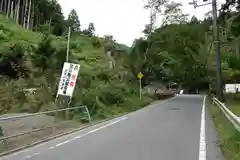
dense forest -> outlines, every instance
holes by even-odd
[[[99,37],[95,36],[94,22],[90,23],[87,29],[81,28],[81,21],[78,17],[77,12],[73,9],[65,19],[60,6],[56,0],[0,0],[0,9],[2,14],[0,18],[0,99],[0,113],[13,112],[35,112],[43,110],[56,108],[54,101],[62,66],[66,56],[68,26],[72,30],[69,61],[81,65],[80,74],[71,105],[78,103],[86,105],[90,108],[91,114],[97,117],[106,117],[118,113],[135,110],[152,100],[146,94],[140,102],[139,96],[137,73],[141,72],[144,74],[142,88],[154,83],[166,86],[177,84],[179,90],[183,87],[190,89],[197,88],[207,89],[210,83],[215,88],[215,51],[212,35],[212,18],[210,17],[202,21],[193,16],[189,21],[189,16],[183,13],[180,3],[170,2],[166,0],[151,0],[143,7],[151,11],[150,22],[143,31],[146,36],[136,39],[130,48],[116,42],[112,36]],[[221,50],[222,66],[224,82],[236,82],[240,80],[239,35],[239,2],[228,1],[222,6],[218,19],[221,31]],[[159,15],[163,16],[161,27],[157,26],[155,22]],[[235,6],[235,11],[230,10],[231,6]],[[34,90],[34,94],[29,94],[29,90]]]
[[[184,86],[190,89],[192,88],[201,87],[205,88],[207,84],[212,84],[214,90],[216,82],[215,77],[216,64],[215,55],[215,49],[213,39],[212,20],[211,16],[206,17],[202,22],[194,16],[190,18],[181,10],[181,5],[182,4],[163,0],[152,0],[144,7],[148,9],[152,8],[152,18],[151,23],[155,20],[158,15],[163,15],[162,24],[149,32],[151,24],[147,24],[144,33],[146,33],[146,37],[137,39],[132,47],[132,53],[131,55],[133,59],[139,59],[140,63],[136,61],[132,65],[131,70],[136,73],[141,69],[148,78],[144,79],[146,84],[152,81],[160,80],[161,82],[166,84],[176,82],[179,87]],[[240,80],[240,76],[239,69],[240,69],[239,48],[240,43],[239,38],[239,0],[235,3],[232,1],[226,1],[226,4],[222,5],[218,19],[220,33],[221,49],[221,61],[223,73],[223,79],[224,83],[233,83]]]
[[[43,25],[49,24],[49,29],[51,29],[54,34],[58,35],[62,35],[64,31],[64,17],[61,10],[61,6],[56,2],[58,1],[40,0],[2,0],[0,1],[1,5],[1,12],[5,14],[8,17],[12,19],[17,23],[20,24],[25,28],[33,30],[37,30]]]

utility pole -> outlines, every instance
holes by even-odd
[[[216,72],[217,82],[218,88],[217,86],[218,92],[217,92],[219,100],[223,102],[224,100],[223,93],[222,89],[223,89],[222,77],[221,64],[220,45],[219,32],[219,26],[217,20],[217,4],[216,0],[212,0],[213,17],[213,23],[214,39],[216,54]]]
[[[212,9],[213,27],[213,37],[215,46],[216,54],[216,70],[217,88],[217,96],[219,100],[223,102],[224,101],[223,90],[222,74],[221,67],[221,62],[220,47],[219,30],[219,25],[217,21],[217,0],[211,0],[213,1],[207,0],[203,0],[203,2],[205,2],[209,1],[210,2],[199,5],[197,4],[197,0],[192,0],[194,1],[188,4],[190,4],[194,5],[194,9],[195,8],[203,6],[212,4]]]
[[[67,49],[66,58],[66,62],[68,62],[69,58],[70,44],[71,32],[71,28],[69,25],[68,32],[68,36]]]

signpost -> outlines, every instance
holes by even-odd
[[[57,102],[57,100],[59,95],[63,96],[61,97],[63,98],[59,101],[61,106],[60,108],[67,106],[65,105],[69,106],[70,105],[73,93],[76,83],[78,75],[80,69],[80,65],[78,64],[71,63],[65,62],[63,67],[61,77],[59,83],[56,99]],[[66,111],[66,118],[67,120],[69,115],[67,112],[69,111]]]
[[[144,75],[140,72],[137,74],[137,76],[139,80],[139,96],[141,101],[142,99],[142,89],[141,84],[142,86],[141,82],[142,83],[141,81]]]

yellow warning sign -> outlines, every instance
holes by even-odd
[[[140,79],[142,79],[144,75],[140,72],[137,74],[137,77]]]

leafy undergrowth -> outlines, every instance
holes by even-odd
[[[65,36],[58,37],[41,33],[29,31],[24,29],[20,26],[15,24],[5,17],[0,15],[0,104],[0,114],[22,112],[36,112],[55,109],[58,108],[54,103],[56,92],[61,71],[66,55],[66,47],[67,41]],[[77,82],[72,101],[71,106],[75,106],[75,104],[80,104],[87,105],[92,115],[95,119],[101,119],[110,117],[117,114],[133,111],[143,106],[152,101],[151,98],[145,97],[140,102],[138,96],[138,82],[131,73],[129,68],[125,67],[125,62],[126,51],[122,51],[117,55],[115,68],[111,69],[108,62],[109,60],[105,53],[104,48],[107,43],[104,39],[95,36],[91,37],[77,33],[73,33],[71,38],[69,62],[81,64],[80,73]],[[121,48],[122,45],[114,44],[116,48]]]
[[[208,105],[212,118],[220,139],[220,145],[226,159],[229,160],[239,160],[240,158],[240,134],[229,121],[217,106],[214,105],[209,102],[208,101]]]

